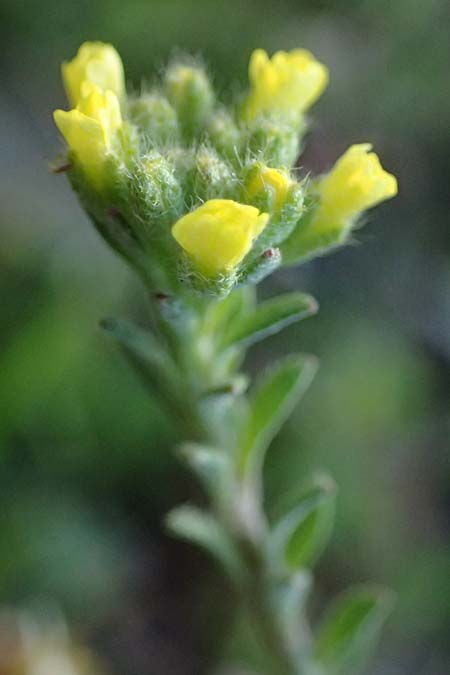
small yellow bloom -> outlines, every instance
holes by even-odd
[[[229,272],[238,265],[250,250],[254,240],[264,229],[270,216],[265,213],[261,213],[257,208],[230,200],[215,199],[208,201],[200,207],[179,219],[172,229],[172,234],[176,240],[193,260],[201,272],[208,276],[215,276],[221,273]]]
[[[112,45],[99,42],[86,42],[80,47],[76,56],[71,61],[62,63],[62,77],[69,101],[73,106],[77,106],[82,93],[83,82],[88,81],[95,85],[104,91],[108,90],[114,93],[121,100],[125,94],[124,71],[120,56]]]
[[[270,60],[267,53],[262,48],[254,51],[251,57],[249,67],[249,77],[251,85],[251,90],[245,105],[245,113],[248,120],[252,120],[261,113],[280,110],[297,113],[303,113],[317,100],[327,85],[328,81],[328,70],[324,65],[317,61],[309,51],[301,49],[297,49],[290,52],[277,51]]]
[[[261,192],[267,190],[271,193],[272,199],[273,209],[278,210],[282,207],[286,199],[289,190],[292,184],[292,181],[287,173],[261,164],[251,178],[247,190],[248,198],[252,199]]]
[[[330,173],[319,182],[318,189],[320,204],[311,226],[318,231],[333,227],[349,224],[363,211],[397,194],[397,181],[395,177],[384,170],[377,155],[371,151],[371,144],[365,143],[351,146],[336,163]]]
[[[70,111],[56,110],[54,114],[55,123],[72,151],[92,180],[98,187],[102,182],[102,177],[104,163],[108,154],[113,150],[117,132],[122,124],[122,120],[118,98],[112,91],[104,92],[97,86],[85,81],[82,86],[80,99],[76,108]]]

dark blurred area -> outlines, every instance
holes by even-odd
[[[445,675],[450,672],[449,639],[450,612],[449,473],[450,389],[450,252],[449,221],[450,133],[449,42],[450,6],[446,0],[276,0],[153,0],[39,1],[2,0],[0,11],[0,188],[2,245],[0,249],[2,329],[0,336],[0,481],[2,524],[0,531],[0,603],[23,608],[43,597],[57,603],[77,636],[99,654],[108,673],[196,675],[209,672],[205,657],[227,620],[229,608],[213,611],[223,589],[220,576],[201,555],[165,537],[160,522],[165,510],[192,494],[193,487],[170,452],[178,440],[176,429],[142,387],[114,347],[96,326],[106,314],[145,320],[146,300],[142,286],[95,234],[64,177],[50,174],[48,164],[61,147],[51,111],[66,104],[60,79],[60,62],[73,56],[82,41],[98,39],[114,43],[123,58],[129,83],[136,88],[152,79],[175,48],[203,54],[219,92],[245,83],[248,57],[256,46],[271,51],[304,46],[330,67],[331,85],[312,112],[312,124],[300,165],[306,170],[325,171],[351,143],[371,141],[387,169],[399,177],[399,196],[373,212],[351,247],[295,270],[276,274],[261,290],[265,294],[296,287],[314,294],[322,305],[320,315],[255,349],[247,361],[252,371],[280,353],[299,350],[318,354],[322,365],[316,381],[272,449],[267,465],[267,499],[269,511],[309,473],[326,468],[341,488],[335,534],[317,572],[316,605],[354,581],[376,581],[396,589],[397,604],[369,673],[373,675]]]

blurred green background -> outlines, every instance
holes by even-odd
[[[143,390],[114,347],[97,329],[99,318],[112,314],[145,320],[146,300],[142,286],[91,229],[64,177],[49,174],[48,163],[61,147],[50,113],[65,104],[58,64],[74,55],[81,41],[96,39],[113,42],[124,59],[128,81],[135,87],[153,78],[175,47],[204,55],[219,91],[245,83],[249,53],[258,46],[270,51],[305,46],[330,67],[331,86],[312,112],[313,121],[300,166],[317,171],[327,169],[350,143],[371,141],[387,169],[399,176],[399,197],[376,210],[352,247],[298,269],[276,275],[263,288],[264,295],[295,286],[316,295],[321,305],[320,314],[252,352],[247,365],[252,371],[283,351],[304,350],[319,355],[322,367],[314,385],[272,449],[267,466],[268,509],[312,470],[328,469],[341,487],[335,536],[318,569],[316,605],[350,583],[369,579],[396,589],[398,604],[369,672],[373,675],[446,675],[450,670],[448,629],[450,624],[449,468],[450,394],[450,253],[449,220],[450,134],[449,44],[450,6],[446,0],[246,0],[43,0],[39,1],[2,0],[0,11],[0,224],[1,228],[0,439],[0,603],[22,607],[42,597],[57,600],[77,634],[101,653],[109,673],[197,675],[208,671],[204,655],[212,638],[194,618],[207,603],[205,587],[221,585],[201,555],[163,537],[159,524],[163,512],[192,492],[192,486],[169,452],[178,439],[175,428]]]

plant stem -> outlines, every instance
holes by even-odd
[[[304,675],[303,670],[299,670],[298,654],[293,654],[284,635],[273,603],[271,581],[268,572],[264,549],[267,535],[267,526],[264,512],[261,486],[240,482],[234,474],[230,479],[228,501],[225,505],[211,504],[209,509],[235,542],[243,563],[244,577],[236,583],[244,607],[251,619],[255,634],[264,652],[267,663],[267,675]],[[179,366],[180,390],[185,391],[188,398],[182,416],[177,405],[173,406],[173,413],[182,423],[184,433],[188,434],[186,440],[199,442],[209,446],[221,448],[226,434],[226,416],[218,416],[213,422],[203,406],[199,392],[208,390],[212,383],[220,383],[214,351],[201,348],[211,336],[204,336],[197,330],[178,330],[174,325],[170,331],[170,349]],[[167,341],[162,339],[168,349]],[[169,328],[166,323],[165,332]]]

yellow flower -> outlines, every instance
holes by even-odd
[[[283,205],[286,199],[289,190],[292,184],[292,181],[287,173],[261,164],[250,178],[249,184],[247,187],[247,192],[249,199],[253,199],[259,193],[266,190],[271,194],[272,200],[273,210],[279,210]]]
[[[397,179],[382,168],[379,158],[374,152],[370,152],[372,144],[364,143],[351,146],[336,163],[330,173],[319,181],[318,188],[320,203],[311,225],[317,231],[324,231],[331,227],[349,224],[363,211],[397,194]]]
[[[108,154],[113,150],[117,132],[122,125],[122,121],[119,102],[117,96],[111,91],[104,92],[97,86],[85,81],[81,89],[81,97],[76,108],[70,111],[56,110],[54,114],[55,123],[64,137],[69,147],[92,181],[98,186],[102,184],[104,163]]]
[[[326,67],[315,59],[309,51],[301,49],[297,49],[290,52],[277,51],[270,60],[267,53],[262,48],[254,51],[251,57],[249,67],[249,77],[251,85],[251,90],[245,105],[245,114],[248,120],[252,120],[261,113],[280,110],[297,113],[303,113],[316,101],[328,84],[328,71]]]
[[[123,64],[119,55],[112,45],[99,42],[86,42],[80,47],[76,56],[71,61],[62,63],[62,77],[69,101],[74,107],[78,104],[82,91],[83,82],[88,81],[95,85],[104,91],[108,90],[116,94],[119,100],[123,98],[125,91]]]
[[[201,272],[208,276],[215,276],[221,273],[229,272],[238,265],[250,250],[254,240],[264,229],[270,216],[265,213],[261,213],[257,208],[230,200],[215,199],[208,201],[200,207],[179,219],[172,229],[172,233],[175,239],[193,260]]]

